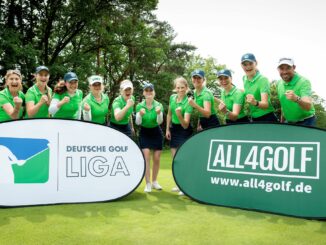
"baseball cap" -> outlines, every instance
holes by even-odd
[[[255,58],[254,54],[250,53],[248,53],[244,54],[241,58],[241,63],[246,62],[244,61],[256,62],[256,58]]]
[[[123,80],[120,84],[120,89],[125,90],[128,88],[129,88],[133,89],[133,85],[131,81],[129,80]]]
[[[42,71],[46,71],[49,72],[49,71],[48,67],[42,65],[37,67],[35,72],[36,74]]]
[[[154,85],[151,83],[145,83],[143,86],[143,90],[145,90],[149,88],[152,90],[154,90]]]
[[[93,75],[88,78],[89,85],[93,85],[95,83],[99,83],[103,84],[103,78],[101,76],[97,75]]]
[[[70,82],[74,80],[77,80],[78,82],[78,78],[77,75],[73,72],[69,72],[65,74],[64,77],[64,81],[66,82]]]
[[[203,70],[197,69],[195,70],[191,73],[191,77],[198,76],[202,78],[206,77],[205,76],[205,74]]]
[[[284,64],[288,65],[289,66],[294,66],[294,60],[292,58],[282,57],[284,58],[280,58],[278,62],[278,67]]]
[[[225,69],[218,71],[217,76],[218,77],[223,76],[228,77],[232,77],[231,71],[227,69]]]

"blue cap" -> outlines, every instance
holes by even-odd
[[[64,80],[65,82],[69,82],[73,80],[77,80],[78,82],[78,78],[77,75],[73,72],[69,72],[64,75]]]
[[[225,69],[218,71],[217,76],[218,77],[223,76],[228,77],[232,77],[231,71],[227,69]]]
[[[256,62],[256,60],[255,56],[251,53],[246,53],[248,54],[244,54],[241,58],[241,63],[246,62],[244,61]]]
[[[145,83],[143,86],[143,90],[145,90],[149,88],[152,90],[154,90],[154,85],[151,83]]]
[[[41,65],[43,66],[39,66],[37,67],[35,72],[36,74],[42,71],[46,71],[49,72],[49,71],[48,67]]]
[[[205,74],[203,70],[197,69],[195,70],[191,73],[191,77],[198,76],[202,78],[206,77],[205,76]]]

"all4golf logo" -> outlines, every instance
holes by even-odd
[[[44,139],[18,138],[0,137],[0,184],[16,184],[39,183],[46,183],[49,178],[49,144],[48,140]]]

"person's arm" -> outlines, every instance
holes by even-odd
[[[261,93],[261,101],[256,100],[254,96],[251,94],[247,94],[246,99],[246,101],[252,105],[253,106],[255,106],[262,109],[267,109],[269,107],[268,100],[268,93]]]
[[[235,121],[237,120],[241,110],[242,106],[238,104],[233,104],[233,106],[232,111],[228,111],[228,113],[227,113],[230,120]]]
[[[293,90],[287,90],[285,94],[287,99],[297,103],[300,107],[302,109],[308,111],[311,109],[312,103],[312,98],[309,96],[305,96],[301,97],[296,94],[295,94]]]
[[[83,111],[82,109],[83,115],[83,119],[86,121],[92,121],[92,119],[91,108],[87,102],[86,101],[83,105]]]
[[[160,107],[162,106],[157,106],[155,109],[157,116],[156,120],[158,124],[158,125],[162,124],[163,120],[163,108]]]
[[[60,101],[58,99],[54,99],[54,97],[51,101],[50,105],[48,110],[49,112],[52,116],[56,114],[56,113],[59,109],[58,105]]]
[[[189,127],[190,119],[190,115],[189,113],[185,113],[183,118],[183,115],[182,117],[181,110],[182,110],[181,107],[177,107],[179,108],[176,108],[176,114],[182,127],[185,129],[187,129]]]
[[[130,115],[129,120],[131,128],[132,135],[135,136],[135,131],[133,121],[132,115]]]
[[[36,105],[34,101],[30,101],[26,102],[26,110],[28,117],[33,117],[39,110],[43,104],[51,103],[50,102],[50,100],[49,100],[47,95],[42,95],[38,103],[37,102]]]
[[[304,110],[309,111],[311,108],[313,103],[312,102],[312,98],[310,97],[301,97],[301,99],[298,95],[297,100],[298,101],[296,101],[300,107]]]
[[[122,108],[118,108],[114,109],[114,114],[115,118],[117,121],[121,121],[124,117],[131,106],[132,107],[134,105],[134,101],[132,99],[128,99],[127,104],[121,109]]]
[[[138,125],[141,125],[142,123],[142,115],[141,117],[140,112],[137,112],[136,115],[135,123]]]
[[[166,121],[166,138],[169,140],[171,140],[171,135],[170,128],[172,115],[170,106],[169,105]]]
[[[70,102],[70,97],[66,96],[61,100],[57,99],[58,98],[53,98],[51,101],[49,108],[49,112],[52,116],[56,114],[61,107],[65,104]]]
[[[23,102],[21,98],[17,97],[14,97],[14,107],[9,103],[7,103],[2,106],[5,112],[9,115],[11,119],[18,119],[19,115],[19,113],[22,103]]]
[[[211,115],[211,103],[208,101],[204,101],[204,108],[203,108],[196,103],[192,98],[189,98],[188,101],[189,105],[191,106],[204,116],[205,118],[209,118]]]

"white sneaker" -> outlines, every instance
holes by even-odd
[[[179,192],[181,190],[177,187],[178,186],[174,187],[170,190],[173,192]]]
[[[183,196],[185,194],[181,191],[179,191],[178,195],[181,196]]]
[[[144,192],[148,193],[152,191],[151,183],[149,182],[147,183],[146,183],[145,187]]]
[[[154,181],[152,184],[152,188],[156,189],[157,190],[162,190],[162,188],[157,181]]]

